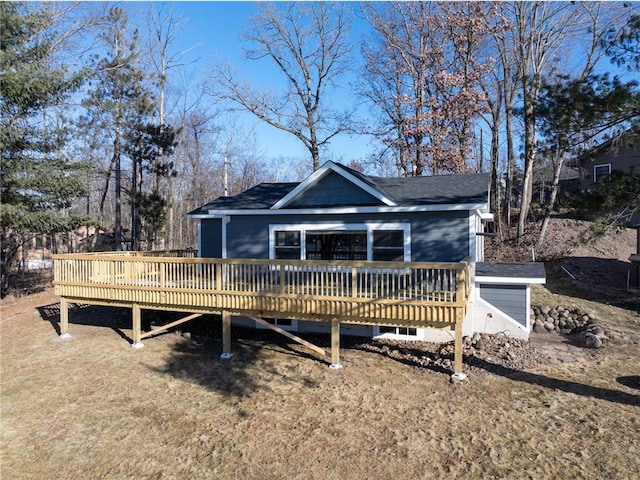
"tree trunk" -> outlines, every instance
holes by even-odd
[[[554,176],[550,196],[545,208],[545,213],[536,244],[538,248],[543,244],[548,225],[557,197],[559,190],[559,184],[562,168],[564,164],[564,157],[560,157],[555,165]]]
[[[533,168],[537,153],[537,130],[535,110],[535,101],[538,92],[526,86],[527,79],[523,79],[525,92],[524,99],[525,157],[522,197],[518,223],[518,238],[523,236],[532,198],[533,174]]]
[[[515,160],[513,134],[513,119],[512,102],[506,101],[505,104],[506,133],[507,149],[507,171],[505,201],[506,199],[505,213],[505,217],[507,225],[510,229],[511,225],[512,210],[511,212],[511,200],[513,185],[513,178],[515,167]],[[505,98],[512,98],[506,95],[505,91]]]
[[[491,142],[490,165],[490,176],[491,204],[490,209],[494,214],[495,223],[497,230],[498,237],[501,239],[501,202],[500,185],[498,172],[499,166],[499,135],[500,113],[500,105],[495,110],[493,120],[494,124],[491,130],[492,137]]]
[[[99,211],[101,220],[103,223],[105,219],[104,216],[104,208],[110,185],[110,180],[112,172],[113,173],[115,157],[113,155],[108,169],[105,175],[105,184],[101,194],[99,205]]]
[[[122,216],[121,193],[121,154],[120,150],[121,146],[119,118],[115,125],[114,148],[113,157],[114,155],[115,173],[115,219],[114,236],[116,251],[122,250]]]

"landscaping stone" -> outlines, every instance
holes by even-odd
[[[531,319],[532,331],[537,333],[554,332],[562,332],[572,334],[580,334],[585,346],[589,348],[601,348],[607,337],[603,328],[599,325],[595,312],[586,312],[576,308],[571,309],[561,306],[550,307],[548,306],[532,306],[531,309],[535,314]]]
[[[548,330],[544,327],[544,323],[537,321],[534,327],[534,332],[539,333],[548,333]]]

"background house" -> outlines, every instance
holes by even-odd
[[[640,139],[631,137],[632,132],[626,132],[600,145],[586,154],[576,159],[568,165],[567,173],[561,178],[569,182],[565,187],[584,192],[588,192],[593,183],[606,179],[614,170],[623,173],[640,173]]]
[[[485,223],[494,219],[489,210],[489,179],[487,174],[397,178],[370,177],[339,164],[328,162],[301,183],[263,183],[233,197],[220,197],[188,214],[198,221],[198,250],[201,257],[230,258],[431,262],[459,262],[470,258],[474,299],[463,326],[464,333],[501,331],[519,337],[527,337],[530,331],[529,306],[529,290],[531,283],[544,283],[544,268],[539,264],[484,264],[484,241]],[[371,336],[379,335],[429,340],[450,339],[447,332],[428,330],[344,325],[344,333]],[[328,325],[274,319],[280,326],[295,330],[328,330]],[[239,319],[235,322],[253,325],[252,321]]]

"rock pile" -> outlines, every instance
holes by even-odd
[[[603,344],[603,340],[607,338],[603,329],[599,324],[594,312],[585,312],[577,308],[571,309],[565,308],[561,306],[552,307],[544,306],[533,306],[531,309],[531,330],[537,333],[561,332],[563,333],[580,335],[584,340],[586,346],[590,348],[600,348]]]

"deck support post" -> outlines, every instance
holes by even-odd
[[[132,348],[141,348],[144,346],[141,340],[142,329],[141,324],[141,307],[137,304],[133,304],[132,307]]]
[[[454,372],[452,376],[452,381],[462,381],[466,379],[466,375],[463,371],[463,358],[462,325],[462,321],[458,320],[455,325],[454,357]]]
[[[221,359],[228,359],[232,357],[231,348],[231,317],[228,311],[222,311],[222,335],[223,351],[220,356]]]
[[[69,305],[67,299],[64,297],[60,297],[60,338],[70,338],[71,334],[69,333],[68,320]]]
[[[340,323],[338,319],[334,318],[331,321],[331,363],[329,368],[334,369],[339,369],[344,367],[340,362]]]

